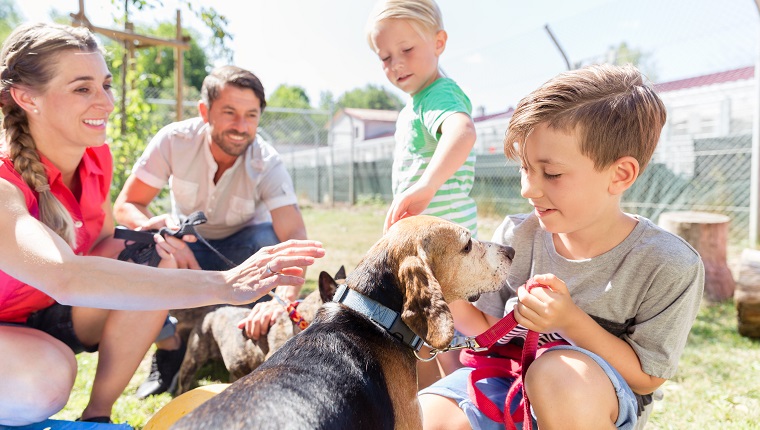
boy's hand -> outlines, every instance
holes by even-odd
[[[266,336],[270,327],[275,323],[280,314],[284,312],[283,307],[273,300],[256,304],[247,317],[237,323],[237,327],[243,330],[248,339],[257,340],[262,336]]]
[[[399,195],[395,197],[389,209],[385,220],[384,233],[395,223],[401,219],[411,216],[418,215],[425,210],[436,193],[436,189],[430,186],[422,185],[418,182]]]
[[[574,303],[564,282],[552,274],[534,276],[533,281],[548,287],[544,288],[534,287],[529,292],[525,285],[518,288],[518,303],[515,307],[515,318],[519,324],[528,329],[542,333],[549,333],[556,332],[562,335],[570,325],[579,320],[577,312],[582,312]]]

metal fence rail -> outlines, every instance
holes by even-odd
[[[732,244],[746,245],[748,238],[750,199],[751,134],[714,138],[683,139],[668,146],[667,158],[658,154],[623,198],[623,210],[642,215],[656,222],[661,213],[669,211],[696,210],[725,214],[731,218],[730,233]],[[391,150],[393,143],[392,136],[337,147],[327,146],[327,134],[324,144],[307,148],[295,146],[281,146],[277,140],[272,142],[282,153],[283,158],[294,180],[297,191],[301,198],[316,203],[378,201],[389,203],[391,199]],[[531,210],[526,201],[521,197],[519,166],[499,153],[480,153],[477,157],[473,194],[482,215],[502,216]]]

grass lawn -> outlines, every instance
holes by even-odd
[[[732,302],[709,306],[703,305],[691,333],[676,376],[663,386],[664,399],[656,404],[647,429],[760,429],[760,342],[742,337],[737,333],[736,312]],[[314,289],[319,272],[323,270],[333,275],[342,264],[350,272],[371,245],[381,236],[386,207],[375,206],[355,209],[339,208],[329,210],[321,208],[304,208],[303,212],[310,238],[322,241],[327,251],[327,256],[308,270],[305,291]],[[114,409],[113,419],[117,422],[126,422],[138,429],[142,428],[154,413],[171,400],[171,395],[164,394],[141,401],[132,397],[136,389],[146,376],[149,366],[149,353]],[[53,418],[75,420],[86,406],[97,361],[97,354],[81,354],[77,356],[80,370],[74,390],[65,409]],[[479,237],[489,240],[500,219],[479,219]],[[212,367],[206,369],[211,376],[201,383],[215,383],[219,370]]]

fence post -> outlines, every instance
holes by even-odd
[[[749,246],[752,247],[758,246],[760,230],[760,192],[760,52],[756,52],[757,55],[754,70],[755,90],[755,97],[753,117],[752,140],[751,169],[750,200],[749,229]],[[758,11],[758,18],[760,21],[760,0],[754,0]],[[760,46],[760,31],[758,34],[758,46]]]
[[[349,205],[354,207],[355,201],[354,188],[355,184],[354,171],[354,152],[355,136],[354,121],[352,115],[345,115],[349,118],[350,130],[350,138],[349,161],[349,168],[348,170],[349,174],[348,195]]]

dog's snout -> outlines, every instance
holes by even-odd
[[[513,260],[515,253],[515,249],[509,246],[502,246],[501,248],[501,252],[505,254],[510,260]]]

